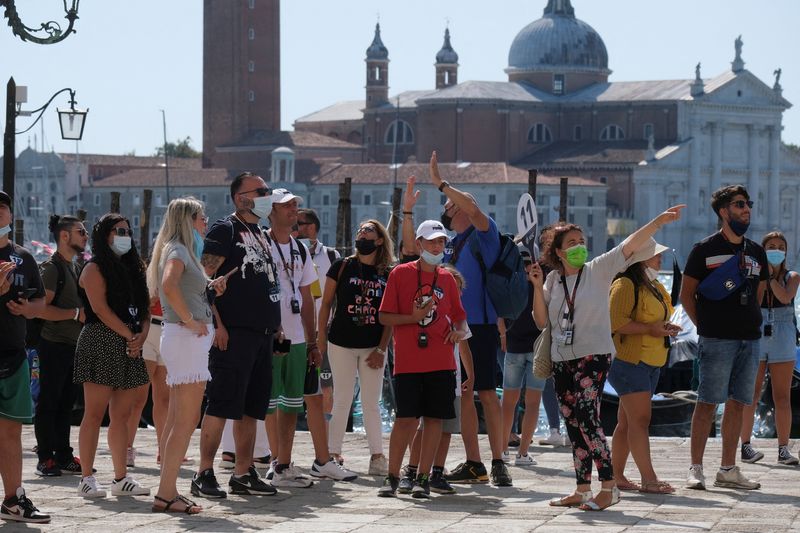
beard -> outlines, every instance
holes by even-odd
[[[70,248],[77,254],[81,254],[85,252],[85,247],[77,244],[72,243],[71,245],[70,243]]]

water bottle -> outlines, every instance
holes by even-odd
[[[352,417],[353,423],[353,433],[364,433],[365,431],[363,423],[363,415],[361,401],[360,384],[357,380],[355,387],[354,394],[353,413]]]

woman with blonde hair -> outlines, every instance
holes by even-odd
[[[356,237],[354,255],[335,261],[328,271],[318,319],[319,328],[318,343],[321,351],[327,351],[334,382],[333,412],[329,432],[329,447],[332,454],[341,462],[342,443],[353,396],[355,378],[359,378],[363,418],[371,455],[369,475],[386,475],[389,464],[383,452],[382,429],[379,408],[387,350],[392,328],[380,325],[378,314],[390,269],[394,261],[394,245],[386,229],[378,220],[370,219],[360,224]],[[328,330],[324,327],[328,322],[333,309],[333,317]]]
[[[224,292],[226,278],[222,277],[210,283],[200,262],[207,222],[202,203],[192,197],[176,199],[170,202],[154,246],[153,255],[147,271],[148,284],[151,298],[159,297],[162,305],[164,321],[161,335],[160,352],[167,370],[166,383],[169,388],[169,408],[160,444],[162,462],[160,482],[153,506],[153,512],[179,512],[194,515],[203,509],[178,493],[176,483],[181,463],[188,447],[191,436],[199,421],[201,404],[206,382],[211,378],[208,369],[208,354],[214,335],[210,295],[219,296]]]

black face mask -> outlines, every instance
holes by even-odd
[[[374,240],[366,239],[358,239],[355,243],[355,247],[358,253],[362,255],[368,255],[376,251],[377,246]]]
[[[451,231],[452,229],[451,225],[452,221],[452,217],[448,215],[446,211],[444,212],[443,212],[440,218],[442,224],[446,230]]]

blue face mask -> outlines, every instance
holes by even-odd
[[[735,220],[730,220],[729,225],[734,234],[738,236],[743,236],[747,231],[749,227],[749,223],[745,223]]]
[[[780,265],[785,259],[786,253],[783,251],[775,249],[771,249],[766,251],[767,258],[769,263],[774,266]]]
[[[204,246],[204,239],[196,229],[193,229],[194,252],[197,258],[201,258]]]
[[[0,237],[6,235],[11,232],[11,228],[10,225],[5,225],[7,226],[0,227]]]
[[[433,254],[425,250],[422,250],[421,257],[425,262],[431,265],[435,266],[441,264],[443,260],[444,256],[444,252],[437,254]]]

